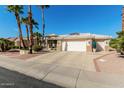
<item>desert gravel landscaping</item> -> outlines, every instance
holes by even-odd
[[[49,53],[47,52],[42,52],[30,54],[19,55],[21,54],[18,52],[0,52],[1,57],[2,56],[6,56],[12,58],[24,60],[27,60],[37,56],[42,55],[46,53]]]

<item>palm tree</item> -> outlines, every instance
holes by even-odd
[[[36,37],[36,43],[37,45],[41,45],[41,37],[42,37],[41,33],[37,32],[35,32],[34,31],[33,36]]]
[[[38,22],[36,22],[33,18],[32,21],[33,28],[36,27],[34,28],[39,29],[38,24],[39,26]]]
[[[45,29],[45,23],[44,12],[44,8],[49,8],[49,5],[41,5],[40,8],[41,6],[42,14],[42,36],[43,34],[42,38],[43,42],[42,42],[44,45],[44,41]]]
[[[14,13],[14,15],[15,15],[18,26],[19,32],[20,44],[20,49],[21,47],[21,43],[25,49],[26,48],[23,38],[21,27],[20,20],[20,14],[23,14],[23,6],[17,5],[8,5],[7,7],[9,12]]]
[[[25,24],[27,35],[27,41],[29,41],[29,31],[28,27],[30,24],[29,25],[29,21],[28,17],[24,17],[26,18],[22,17],[21,19],[21,23]],[[40,29],[38,27],[38,23],[33,19],[32,18],[32,23],[33,27],[35,27],[36,29]]]
[[[32,54],[32,50],[33,42],[33,30],[32,17],[32,8],[30,4],[29,7],[28,18],[29,22],[30,32],[30,40],[29,53]]]
[[[23,17],[21,20],[21,23],[25,24],[27,35],[27,40],[29,43],[29,31],[28,27],[29,23],[28,17],[23,18],[25,17]]]

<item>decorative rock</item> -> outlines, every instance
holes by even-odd
[[[20,50],[20,55],[28,54],[30,52],[27,50]]]

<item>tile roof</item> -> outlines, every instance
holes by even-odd
[[[58,36],[54,34],[52,38],[52,34],[51,37],[50,39],[93,39],[91,38],[100,39],[111,39],[113,37],[106,35],[101,35],[88,33],[81,33],[78,35],[68,35],[70,34],[62,35],[58,35]],[[55,36],[57,37],[54,37]]]

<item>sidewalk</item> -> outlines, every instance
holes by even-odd
[[[84,54],[83,57],[84,59],[81,67],[76,66],[74,67],[75,64],[71,64],[70,62],[72,61],[70,58],[65,56],[66,55],[71,56],[67,53],[60,53],[53,55],[56,56],[56,60],[53,56],[52,58],[51,56],[52,62],[46,62],[47,61],[49,60],[45,59],[41,59],[45,61],[45,62],[42,62],[41,63],[40,56],[37,57],[40,58],[36,61],[37,58],[31,61],[32,60],[24,61],[22,60],[9,58],[4,56],[0,56],[0,66],[8,69],[13,71],[17,71],[18,72],[35,78],[38,79],[55,84],[59,85],[63,87],[124,87],[124,76],[122,75],[109,74],[105,73],[97,72],[95,71],[95,67],[93,63],[93,58],[94,58],[102,55],[106,53],[104,53],[92,55],[93,54]],[[64,56],[65,60],[65,61],[60,59],[59,64],[58,62],[59,58],[63,58]],[[60,61],[69,62],[70,65],[63,63]],[[70,57],[73,58],[75,54]],[[77,57],[77,63],[79,59]],[[46,58],[42,56],[41,58]],[[50,55],[52,54],[49,54],[46,56]]]

